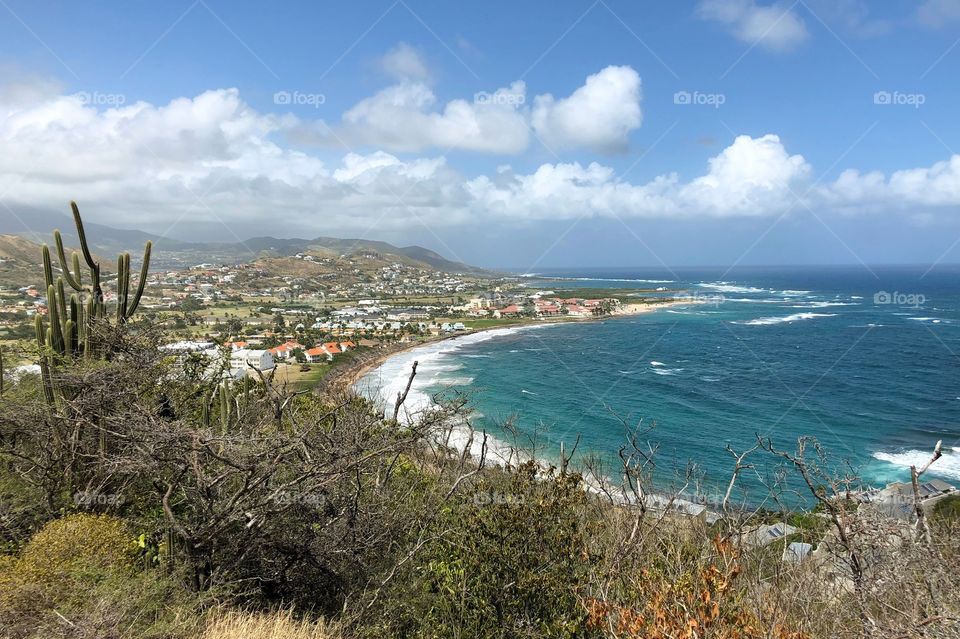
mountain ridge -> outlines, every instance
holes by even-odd
[[[154,255],[158,266],[178,266],[193,260],[201,262],[228,262],[250,257],[257,258],[262,253],[277,256],[288,256],[318,248],[342,254],[370,251],[387,256],[396,256],[401,261],[411,261],[443,272],[483,274],[491,271],[449,259],[436,251],[417,245],[397,246],[384,241],[324,236],[313,238],[278,238],[270,236],[259,236],[236,242],[195,242],[163,237],[143,231],[118,228],[96,222],[85,222],[86,235],[96,251],[106,255],[127,251],[135,255],[141,251],[146,241],[153,241],[155,250]],[[35,242],[51,243],[53,229],[60,229],[66,244],[77,246],[79,242],[72,218],[66,215],[32,208],[20,217],[0,217],[0,235],[13,235]]]

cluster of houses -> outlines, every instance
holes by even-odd
[[[336,355],[343,353],[356,347],[356,343],[350,340],[342,341],[331,341],[319,344],[313,347],[307,347],[294,340],[289,340],[285,343],[266,350],[275,360],[284,361],[295,358],[298,351],[302,353],[307,363],[314,363],[324,361],[332,361]],[[244,345],[246,343],[238,342]]]
[[[873,489],[858,493],[853,497],[870,509],[899,520],[909,520],[915,515],[916,501],[912,483],[906,482],[889,483],[884,489]],[[919,502],[925,513],[929,515],[937,503],[951,496],[960,494],[956,487],[938,478],[932,478],[918,483]]]
[[[472,317],[481,317],[488,316],[496,318],[528,316],[541,317],[551,317],[564,316],[573,318],[580,317],[593,317],[619,305],[619,301],[614,299],[594,299],[547,297],[553,292],[540,292],[522,296],[514,296],[509,301],[500,296],[480,296],[472,298],[465,304],[454,309]]]

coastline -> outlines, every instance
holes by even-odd
[[[336,367],[326,376],[317,389],[334,395],[341,395],[355,392],[356,385],[364,376],[382,365],[393,357],[423,346],[495,330],[521,328],[579,322],[577,323],[595,322],[650,313],[665,308],[695,304],[700,303],[695,300],[671,300],[660,302],[624,304],[610,315],[580,318],[558,317],[542,319],[538,321],[519,321],[443,335],[430,337],[405,344],[392,344],[380,347],[376,351],[361,359],[357,359],[342,367]]]

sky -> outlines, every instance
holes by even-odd
[[[461,262],[534,271],[550,267],[788,264],[945,264],[960,261],[960,0],[803,0],[780,2],[755,0],[447,2],[439,0],[274,3],[208,0],[61,3],[42,0],[0,0],[0,216],[24,217],[38,209],[66,212],[75,198],[88,220],[179,239],[240,241],[255,235],[355,237],[426,246]]]

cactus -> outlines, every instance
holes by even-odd
[[[37,337],[41,360],[49,359],[48,366],[81,356],[88,360],[99,352],[93,340],[92,323],[108,316],[102,288],[100,264],[95,261],[86,237],[85,231],[77,204],[70,202],[83,260],[89,273],[85,278],[82,271],[81,255],[74,252],[68,262],[60,230],[54,231],[54,243],[61,274],[54,279],[50,248],[46,244],[42,248],[44,278],[50,322],[50,327],[44,330],[42,318],[37,319]],[[149,270],[152,243],[147,241],[135,294],[131,300],[129,294],[131,275],[130,257],[127,252],[118,257],[116,317],[118,324],[125,324],[136,312],[144,291]],[[68,298],[66,288],[72,289]]]
[[[244,413],[249,405],[250,397],[251,384],[251,380],[249,375],[244,375],[242,385],[242,405]]]
[[[219,394],[220,396],[221,420],[221,425],[224,434],[229,433],[233,399],[229,383],[225,381],[220,384]]]

